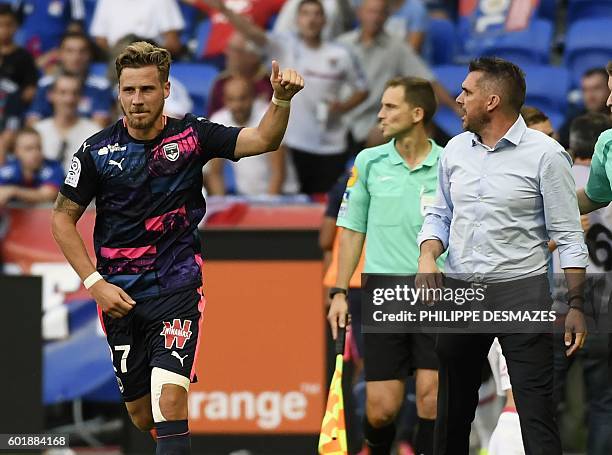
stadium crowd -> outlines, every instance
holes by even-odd
[[[0,2],[0,209],[10,203],[48,203],[54,201],[72,157],[84,140],[120,117],[113,59],[129,43],[144,39],[164,47],[172,53],[171,94],[165,105],[165,114],[181,118],[187,111],[230,126],[257,126],[272,95],[269,79],[269,63],[274,57],[283,65],[298,68],[307,80],[302,94],[294,100],[288,127],[282,146],[272,153],[231,163],[217,158],[204,166],[205,190],[210,195],[236,194],[246,196],[279,195],[301,193],[318,198],[334,189],[325,221],[330,232],[322,246],[330,255],[334,241],[335,220],[352,161],[362,149],[383,144],[377,116],[387,81],[396,77],[413,76],[430,80],[440,108],[427,127],[429,136],[442,146],[459,131],[459,108],[454,99],[467,72],[466,60],[477,55],[501,55],[523,67],[527,76],[527,105],[521,113],[528,126],[557,139],[565,148],[572,151],[577,164],[589,163],[596,137],[581,137],[593,122],[610,129],[608,74],[604,66],[612,56],[612,46],[603,44],[588,58],[588,38],[581,45],[576,38],[585,23],[612,25],[612,7],[602,16],[600,9],[574,5],[605,2],[572,1],[558,9],[554,1],[545,1],[512,17],[525,22],[514,30],[506,23],[490,32],[479,30],[479,18],[471,21],[462,2],[437,0],[131,0],[5,0]],[[593,425],[600,425],[612,413],[609,395],[604,403],[589,397],[598,413]],[[409,431],[400,431],[402,454],[410,454]],[[481,430],[481,444],[486,448],[491,431]],[[352,434],[353,444],[360,447],[360,434]],[[532,40],[542,28],[545,38]],[[583,217],[583,227],[588,233],[589,221]],[[563,56],[558,50],[565,37]],[[593,24],[591,35],[599,33]]]

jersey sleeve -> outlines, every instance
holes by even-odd
[[[589,177],[585,189],[586,194],[593,202],[608,202],[612,201],[612,191],[610,179],[610,171],[612,171],[612,163],[610,163],[607,156],[612,146],[612,137],[607,130],[599,138],[595,146],[595,150],[592,159]]]
[[[366,233],[367,229],[367,222],[370,200],[370,195],[367,187],[366,162],[363,154],[358,155],[354,165],[343,196],[342,201],[337,220],[337,226],[343,227],[357,232]]]
[[[243,128],[235,127],[229,127],[221,124],[215,123],[204,117],[194,118],[194,124],[198,135],[198,139],[203,152],[205,162],[213,158],[223,158],[235,161],[239,160],[235,158],[234,153],[239,132]]]
[[[89,149],[83,151],[83,145],[72,158],[66,177],[60,189],[61,194],[78,204],[87,207],[96,194],[99,178],[96,166],[90,154]]]

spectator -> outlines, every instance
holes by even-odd
[[[256,156],[231,163],[234,171],[237,193],[244,195],[255,196],[268,194],[272,195],[281,194],[284,177],[284,161],[282,149],[271,153]],[[209,118],[211,122],[223,124],[228,126],[251,127],[256,127],[265,113],[268,106],[266,102],[257,99],[250,80],[240,77],[233,77],[224,84],[224,99],[225,107]],[[211,161],[207,178],[210,194],[225,194],[225,185],[223,177],[223,168],[225,161],[220,159],[216,159]]]
[[[386,25],[386,31],[391,34],[396,34],[406,40],[406,41],[416,53],[421,53],[425,37],[428,24],[428,15],[427,10],[422,0],[392,0],[388,3],[391,11],[391,16]]]
[[[367,83],[359,64],[345,47],[322,39],[322,30],[326,21],[321,0],[301,0],[298,9],[298,34],[268,34],[259,27],[221,5],[219,7],[238,30],[261,46],[266,46],[268,55],[310,77],[302,96],[293,100],[291,116],[284,140],[291,153],[300,184],[300,192],[307,194],[318,194],[328,192],[346,167],[347,130],[342,121],[342,115],[353,109],[368,97]],[[346,99],[340,100],[339,91],[346,86],[350,87],[351,93]]]
[[[53,55],[53,50],[59,46],[62,36],[69,30],[79,31],[83,32],[82,23],[85,16],[85,9],[83,0],[17,0],[18,7],[23,14],[23,22],[21,26],[25,41],[25,46],[32,55],[38,58],[44,55],[43,60],[47,60],[49,55]]]
[[[547,115],[538,109],[534,107],[528,106],[524,106],[521,110],[521,115],[525,121],[527,127],[538,131],[542,132],[548,136],[556,139],[556,133]]]
[[[183,0],[184,2],[195,6],[203,11],[209,16],[211,23],[211,30],[205,48],[203,57],[210,59],[217,59],[223,55],[234,29],[221,12],[211,6],[204,0]],[[266,28],[271,18],[278,13],[285,0],[244,0],[239,2],[224,0],[224,4],[235,13],[247,18],[262,28]]]
[[[48,93],[51,87],[57,78],[57,73],[67,73],[77,76],[84,81],[82,93],[78,105],[79,115],[91,118],[101,127],[107,126],[111,119],[111,112],[113,104],[113,97],[109,82],[105,77],[89,74],[92,54],[91,43],[88,37],[80,32],[69,32],[62,39],[58,55],[59,59],[56,74],[45,76],[40,80],[34,101],[27,115],[27,124],[32,125],[39,120],[51,116],[53,112]]]
[[[7,151],[9,151],[14,140],[14,134],[19,129],[21,122],[21,101],[15,84],[6,80],[0,80],[0,165],[4,164]]]
[[[121,39],[129,34],[133,34],[154,40],[174,55],[178,55],[182,49],[182,45],[180,41],[180,32],[185,26],[183,18],[176,0],[98,0],[89,33],[95,38],[96,42],[103,50],[108,51]]]
[[[321,0],[324,11],[326,20],[322,32],[323,39],[330,40],[335,38],[346,31],[353,28],[355,17],[351,3],[351,0]],[[274,34],[292,33],[296,30],[298,11],[301,0],[286,0],[274,24],[273,30]]]
[[[82,84],[81,80],[73,75],[65,74],[57,77],[48,94],[50,102],[53,108],[53,116],[39,122],[33,126],[39,132],[42,139],[42,150],[45,158],[55,160],[61,163],[66,172],[69,168],[71,159],[76,150],[83,144],[84,140],[91,136],[100,130],[99,125],[88,119],[79,116],[78,109],[79,100],[81,96]]]
[[[366,146],[375,146],[384,142],[377,126],[377,113],[380,107],[380,100],[387,81],[398,76],[409,76],[425,78],[431,81],[438,100],[457,112],[459,108],[455,101],[435,79],[434,75],[418,55],[399,37],[386,31],[385,25],[389,14],[387,3],[383,0],[364,0],[357,11],[361,27],[339,37],[338,41],[347,47],[356,56],[366,73],[370,92],[367,100],[350,111],[345,118],[351,136],[349,141],[351,150],[354,155]]]
[[[64,174],[61,165],[54,161],[44,159],[41,148],[41,139],[38,132],[30,128],[24,128],[17,133],[15,141],[15,159],[0,167],[0,208],[10,201],[35,204],[54,201],[64,178]]]
[[[9,81],[16,86],[21,98],[21,102],[26,106],[30,104],[35,94],[38,77],[38,71],[31,55],[24,49],[16,45],[14,41],[14,37],[18,27],[18,20],[16,14],[9,4],[0,4],[0,55],[1,59],[0,68],[0,79]]]
[[[608,86],[608,75],[605,68],[594,68],[585,72],[581,79],[581,91],[584,108],[575,115],[570,116],[559,130],[560,142],[566,149],[569,147],[569,131],[571,123],[574,118],[586,113],[602,113],[609,115],[609,109],[606,105],[607,98],[610,96],[610,90]]]
[[[226,81],[233,77],[238,76],[244,77],[248,79],[252,82],[256,96],[268,100],[272,97],[272,92],[269,80],[269,75],[266,68],[262,63],[262,57],[263,51],[255,44],[251,41],[246,40],[243,35],[238,32],[234,32],[225,50],[226,60],[226,70],[217,76],[212,85],[207,113],[210,116],[223,107],[223,92]]]

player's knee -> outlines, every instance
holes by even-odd
[[[151,405],[154,421],[159,422],[187,419],[187,394],[189,387],[189,379],[181,375],[156,367],[152,369],[151,380]]]
[[[149,413],[141,411],[130,411],[129,414],[132,422],[139,430],[143,432],[147,432],[151,430],[154,426],[152,415]]]
[[[172,384],[164,384],[160,398],[159,405],[161,413],[167,421],[180,420],[187,419],[187,392],[183,387]]]

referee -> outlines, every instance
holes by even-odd
[[[578,191],[577,196],[581,214],[586,214],[598,209],[609,205],[612,200],[612,160],[608,159],[612,145],[612,128],[603,132],[600,136],[595,146],[595,150],[592,158],[590,172],[587,184],[585,188]],[[606,103],[607,107],[612,110],[612,61],[609,61],[606,68],[608,75],[608,86],[611,91]],[[608,343],[608,377],[609,383],[612,383],[612,333],[610,333]],[[612,312],[608,309],[610,320],[608,329],[612,328]]]
[[[340,243],[337,282],[330,292],[332,301],[328,317],[334,339],[337,334],[337,328],[345,326],[348,310],[346,294],[351,276],[356,267],[367,235],[364,273],[415,274],[417,270],[418,249],[416,239],[423,221],[422,208],[429,201],[433,201],[437,185],[437,169],[442,148],[428,138],[425,128],[435,113],[436,101],[431,84],[423,79],[406,77],[393,79],[386,84],[378,116],[382,133],[389,142],[380,146],[363,150],[357,157],[343,200],[338,217],[337,225],[345,228]],[[417,454],[431,455],[433,448],[433,431],[436,414],[437,374],[438,363],[434,351],[434,337],[426,334],[364,334],[364,361],[367,396],[364,435],[372,455],[389,455],[396,431],[394,421],[403,401],[406,377],[416,370],[417,411],[419,418],[415,444]]]
[[[435,260],[447,248],[446,275],[463,279],[461,287],[484,288],[488,303],[494,303],[496,308],[538,304],[549,311],[552,304],[547,276],[549,253],[547,243],[550,238],[557,244],[569,291],[569,309],[565,321],[566,355],[571,355],[584,344],[586,329],[583,313],[583,284],[588,255],[580,222],[569,156],[555,140],[538,131],[527,128],[519,113],[525,98],[526,85],[523,72],[513,63],[493,57],[484,57],[471,62],[458,102],[464,113],[462,119],[465,132],[450,140],[440,163],[438,197],[436,203],[428,207],[419,241],[421,252],[416,285],[431,288],[439,287],[443,281]],[[553,405],[553,339],[551,333],[475,333],[465,334],[439,333],[436,342],[440,379],[434,453],[438,455],[467,455],[469,451],[469,434],[477,403],[482,367],[493,339],[497,335],[507,363],[521,425],[524,447],[527,455],[561,455],[561,445]]]

